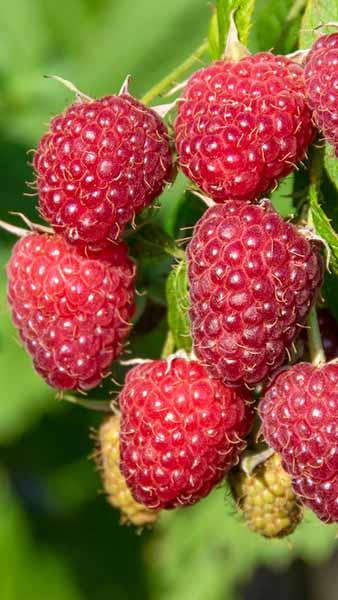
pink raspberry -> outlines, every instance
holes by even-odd
[[[325,35],[319,38],[314,44],[306,59],[305,66],[305,83],[306,95],[309,107],[313,112],[313,119],[317,127],[321,130],[328,141],[332,143],[338,157],[338,75],[337,71],[338,55],[338,32],[330,35]]]
[[[188,270],[191,304],[190,313],[195,351],[198,357],[209,369],[211,373],[229,384],[245,383],[255,384],[261,381],[284,362],[286,353],[291,346],[312,304],[322,280],[322,261],[315,243],[309,241],[302,236],[294,225],[286,223],[273,209],[267,200],[258,205],[229,200],[224,204],[209,208],[196,225],[188,250]]]
[[[121,412],[120,446],[121,450],[121,469],[135,499],[149,508],[173,508],[177,506],[193,504],[207,495],[237,461],[245,445],[244,439],[252,424],[253,412],[248,403],[250,396],[246,390],[226,388],[220,381],[212,378],[200,363],[181,358],[169,360],[155,360],[135,367],[128,373],[124,387],[119,397]]]
[[[15,245],[7,267],[8,283],[8,299],[12,312],[13,321],[27,350],[33,358],[35,368],[51,386],[60,389],[89,389],[98,385],[107,372],[108,367],[121,351],[123,342],[130,330],[130,322],[134,309],[134,284],[135,268],[128,256],[125,243],[111,244],[104,250],[98,251],[84,250],[70,245],[59,235],[31,233],[19,240]]]
[[[293,485],[296,492],[302,497],[302,501],[308,506],[325,522],[338,522],[338,364],[329,363],[319,368],[307,363],[300,363],[280,373],[269,386],[260,405],[260,413],[263,425],[263,433],[266,440],[274,449],[282,455],[284,468],[293,478]]]
[[[266,51],[244,58],[238,62],[220,61],[198,71],[190,79],[179,105],[178,116],[175,123],[176,143],[180,165],[184,173],[208,195],[217,202],[222,202],[227,198],[246,200],[257,199],[275,186],[277,181],[291,172],[298,161],[303,159],[314,134],[310,111],[306,105],[302,68],[284,56],[276,56]]]
[[[172,165],[171,153],[166,126],[155,112],[127,94],[105,97],[95,101],[74,103],[62,114],[52,119],[49,131],[41,139],[33,161],[36,171],[41,213],[57,232],[61,232],[70,242],[98,243],[107,238],[117,239],[125,225],[129,222],[158,196],[171,175]]]

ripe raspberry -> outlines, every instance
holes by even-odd
[[[316,125],[323,133],[326,138],[334,145],[337,157],[338,155],[338,78],[337,73],[338,51],[338,33],[321,36],[314,44],[306,59],[305,66],[305,83],[306,95],[309,107],[313,112],[313,119]]]
[[[56,117],[51,121],[49,132],[42,137],[34,158],[40,202],[40,210],[44,218],[51,223],[55,231],[63,233],[69,242],[97,243],[107,238],[117,238],[126,224],[158,196],[171,175],[172,161],[167,130],[163,122],[152,109],[146,107],[129,95],[105,97],[91,102],[73,104],[63,114]]]
[[[107,494],[109,503],[114,507],[121,511],[121,523],[131,523],[137,526],[141,526],[155,522],[158,517],[158,511],[150,510],[145,507],[134,500],[119,467],[120,457],[119,444],[120,416],[110,416],[104,421],[99,430],[99,440],[98,463],[102,471],[102,479],[105,491]]]
[[[183,505],[191,505],[206,496],[236,462],[245,445],[243,439],[251,427],[253,416],[252,409],[245,403],[251,399],[247,391],[226,388],[221,382],[212,378],[200,363],[180,358],[168,360],[155,360],[135,367],[128,373],[125,384],[119,398],[122,415],[120,440],[121,448],[121,469],[135,499],[150,508],[172,508]]]
[[[303,69],[284,56],[276,56],[266,51],[243,58],[239,62],[219,61],[198,71],[190,78],[179,106],[178,116],[175,123],[176,143],[180,165],[184,173],[200,187],[203,191],[217,202],[222,202],[228,198],[250,200],[258,198],[275,186],[277,180],[291,172],[296,162],[304,158],[309,144],[313,139],[314,131],[311,121],[311,113],[306,104],[304,92]]]
[[[274,454],[263,464],[257,467],[253,473],[249,476],[242,471],[234,474],[231,478],[232,489],[239,508],[243,513],[246,522],[249,528],[267,538],[283,537],[291,534],[300,522],[302,518],[302,509],[292,488],[290,476],[286,473],[281,464],[281,455]]]
[[[284,362],[286,352],[300,329],[300,325],[309,311],[322,278],[322,260],[313,243],[305,239],[293,225],[284,222],[267,201],[258,205],[252,205],[236,200],[209,208],[198,222],[188,249],[188,270],[191,304],[190,313],[195,351],[198,357],[209,369],[211,373],[229,384],[244,382],[251,384],[258,383]]]
[[[61,236],[32,233],[19,240],[15,245],[7,267],[8,283],[8,300],[12,310],[13,321],[28,352],[32,355],[36,369],[52,387],[60,389],[89,389],[98,385],[106,373],[109,366],[121,351],[123,342],[130,329],[129,323],[134,311],[134,280],[135,268],[128,256],[125,243],[111,244],[104,250],[94,252],[68,245]]]
[[[307,363],[299,363],[278,375],[268,388],[260,407],[260,412],[263,424],[263,434],[269,445],[282,455],[284,468],[293,478],[293,485],[296,493],[302,497],[302,502],[308,506],[325,522],[338,522],[338,364],[329,363],[320,368]]]

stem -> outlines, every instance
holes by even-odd
[[[325,363],[326,359],[321,337],[315,304],[311,309],[307,319],[308,328],[307,332],[309,349],[311,361],[314,366],[320,366]],[[308,213],[308,225],[312,228],[314,228],[311,207],[311,203],[318,200],[320,186],[323,169],[323,160],[324,150],[314,150],[310,167],[309,175],[310,179],[309,192],[310,207]]]
[[[323,348],[319,325],[318,322],[316,307],[314,306],[311,310],[308,316],[307,320],[308,328],[307,332],[309,349],[311,361],[313,365],[318,367],[323,365],[326,361],[325,353]]]
[[[196,61],[204,55],[207,50],[208,46],[208,42],[204,41],[191,55],[170,73],[166,76],[159,82],[152,87],[141,99],[141,102],[146,105],[153,101],[156,97],[160,95],[165,91],[173,84],[175,83],[192,67]]]
[[[69,402],[86,408],[92,410],[103,412],[112,412],[111,409],[110,402],[104,401],[96,401],[83,399],[78,397],[66,394],[61,398],[64,400]]]
[[[161,357],[166,358],[174,352],[175,346],[175,342],[174,337],[171,331],[172,330],[168,330],[167,336],[163,346]]]

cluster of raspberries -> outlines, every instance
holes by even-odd
[[[208,197],[210,206],[196,225],[187,250],[191,329],[194,351],[192,356],[173,355],[166,359],[145,361],[130,369],[119,397],[120,416],[109,417],[100,430],[100,462],[104,484],[111,503],[120,508],[126,520],[140,524],[154,521],[160,509],[191,505],[207,495],[231,470],[232,490],[242,490],[237,500],[251,527],[268,536],[288,534],[300,520],[300,503],[307,505],[325,522],[338,522],[338,364],[334,361],[316,367],[307,362],[285,367],[322,284],[323,266],[320,244],[295,225],[285,222],[264,196],[304,158],[319,129],[338,151],[338,100],[336,66],[338,59],[338,33],[318,39],[301,66],[286,57],[264,52],[235,61],[223,59],[192,74],[179,101],[172,136],[158,114],[125,92],[93,101],[84,96],[52,121],[34,156],[40,213],[51,226],[51,233],[27,232],[15,245],[7,268],[9,301],[14,322],[38,372],[56,389],[86,391],[98,386],[119,354],[129,333],[134,310],[135,267],[123,238],[124,228],[160,194],[173,175],[173,144],[180,169]],[[237,483],[233,481],[255,417],[253,391],[264,388],[258,412],[265,441],[279,454],[246,481],[242,472]],[[337,335],[329,325],[326,346],[332,359],[337,356]],[[268,496],[270,504],[267,510],[263,505]]]

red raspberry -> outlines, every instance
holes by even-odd
[[[324,135],[334,146],[338,157],[338,76],[337,72],[338,54],[338,33],[333,34],[320,37],[314,44],[306,59],[305,66],[305,79],[306,95],[309,107],[313,112],[313,119],[317,127],[322,131]]]
[[[177,150],[182,171],[216,202],[222,202],[227,198],[251,200],[258,198],[275,186],[277,180],[291,172],[297,161],[303,159],[314,134],[311,122],[311,114],[305,102],[303,75],[303,69],[284,56],[275,56],[267,51],[242,59],[238,62],[220,61],[198,71],[190,78],[184,95],[179,105],[179,110],[175,125]]]
[[[209,208],[197,224],[188,249],[188,270],[191,304],[190,313],[195,351],[198,357],[209,369],[212,374],[231,384],[244,382],[250,384],[258,383],[283,363],[286,351],[291,345],[312,304],[322,279],[322,260],[314,244],[303,237],[295,226],[284,222],[267,200],[256,206],[237,200]]]
[[[120,436],[121,452],[121,469],[135,499],[149,508],[172,508],[183,505],[191,505],[206,496],[236,462],[245,445],[243,439],[251,427],[253,416],[252,409],[245,403],[251,399],[246,390],[227,388],[219,381],[212,378],[200,363],[180,358],[169,360],[155,360],[135,367],[128,373],[124,387],[119,397],[122,415]]]
[[[159,195],[171,175],[172,161],[167,129],[156,113],[125,93],[120,96],[112,96],[85,103],[77,102],[51,121],[49,132],[42,137],[34,158],[40,202],[40,210],[44,218],[52,224],[55,230],[64,234],[68,241],[74,242],[97,243],[109,237],[116,240],[126,223],[130,221]]]
[[[112,244],[105,250],[95,252],[68,245],[61,236],[32,233],[19,240],[15,245],[7,268],[8,282],[8,300],[12,310],[13,321],[28,352],[32,355],[36,369],[52,387],[60,389],[89,389],[99,385],[109,366],[121,351],[123,342],[130,329],[129,322],[134,312],[134,280],[135,268],[128,256],[125,243]]]
[[[263,424],[263,433],[266,440],[274,449],[282,455],[284,468],[293,478],[293,483],[296,493],[302,496],[302,501],[308,506],[325,522],[338,522],[338,364],[327,364],[319,368],[307,363],[300,363],[280,373],[269,386],[260,405],[260,412]]]

